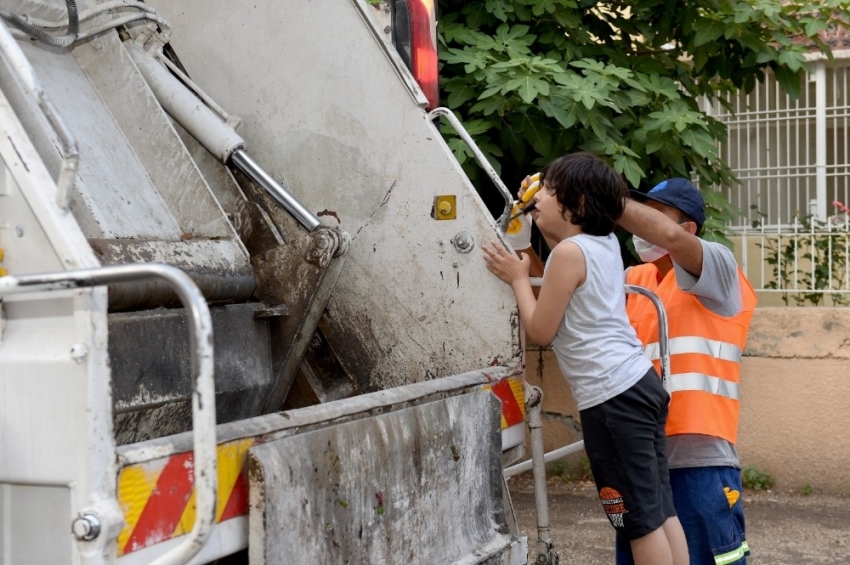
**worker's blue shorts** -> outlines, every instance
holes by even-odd
[[[669,470],[675,508],[686,535],[691,565],[746,565],[746,556],[750,554],[746,536],[744,515],[740,497],[731,507],[724,487],[742,494],[741,471],[732,467],[702,467]],[[617,537],[617,565],[633,565],[629,544]]]

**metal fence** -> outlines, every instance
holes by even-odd
[[[728,126],[728,142],[720,146],[720,154],[741,182],[738,186],[721,188],[727,199],[741,210],[744,215],[728,224],[738,244],[737,254],[754,287],[763,295],[772,295],[776,304],[850,305],[850,277],[848,273],[848,236],[850,230],[850,162],[848,84],[850,80],[850,59],[837,59],[835,66],[824,60],[813,61],[803,80],[799,98],[793,99],[784,92],[770,73],[751,93],[728,100],[731,112],[720,104],[703,101],[703,109]]]

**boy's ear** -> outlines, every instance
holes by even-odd
[[[687,221],[680,225],[689,233],[696,236],[699,229],[698,224],[694,221]]]

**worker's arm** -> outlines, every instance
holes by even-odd
[[[691,224],[693,228],[688,229],[688,226],[681,226],[659,211],[632,200],[627,200],[624,211],[617,221],[624,229],[651,243],[662,247],[668,251],[672,261],[697,278],[701,275],[703,266],[703,250],[699,239],[695,234],[697,225]]]
[[[488,269],[501,280],[511,285],[517,301],[523,326],[529,339],[540,345],[546,345],[554,339],[572,295],[577,287],[583,282],[586,272],[584,257],[580,249],[573,242],[563,242],[553,249],[550,261],[538,299],[534,295],[529,279],[530,260],[527,256],[520,259],[499,245],[483,246]]]

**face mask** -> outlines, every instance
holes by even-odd
[[[654,245],[634,234],[633,241],[636,252],[643,262],[649,263],[657,260],[668,254],[668,251],[660,246]]]

